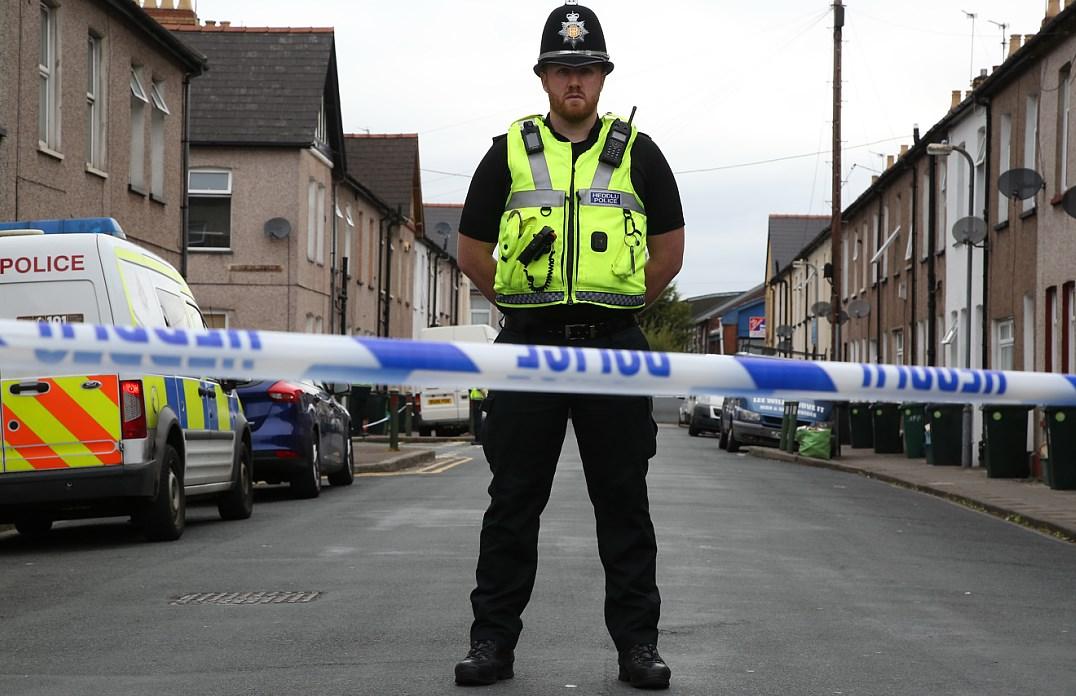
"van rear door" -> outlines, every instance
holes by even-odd
[[[119,380],[117,375],[87,374],[61,377],[5,370],[0,373],[0,451],[2,455],[1,473],[65,468],[122,465]],[[87,279],[59,280],[38,279],[21,282],[0,282],[0,318],[47,322],[49,331],[62,332],[66,323],[99,322],[100,314],[95,284]]]

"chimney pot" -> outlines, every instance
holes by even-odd
[[[961,90],[952,90],[951,99],[951,110],[956,108],[962,102]]]
[[[1021,45],[1021,35],[1017,34],[1013,34],[1010,36],[1009,51],[1008,55],[1011,57],[1014,54],[1020,49]]]
[[[1060,0],[1048,0],[1047,4],[1046,15],[1047,20],[1051,19],[1059,14],[1060,10]]]
[[[205,26],[210,27],[215,27],[216,25],[216,20],[205,20]]]
[[[965,99],[970,98],[972,94],[972,91],[970,90],[966,90],[964,94]]]
[[[895,161],[895,155],[887,155],[886,160],[886,169],[890,168],[894,165]]]
[[[221,21],[218,25],[222,28],[229,28],[231,25],[231,21]]]
[[[193,12],[193,0],[179,0],[178,9],[180,10]]]
[[[905,156],[908,152],[909,151],[909,147],[908,145],[902,144],[900,148],[900,155],[901,157]]]
[[[879,177],[878,175],[872,175],[871,179],[871,183],[872,185],[876,183],[878,181]]]

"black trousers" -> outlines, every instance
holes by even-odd
[[[605,620],[609,632],[619,651],[638,643],[657,643],[660,597],[656,582],[656,538],[650,516],[645,478],[650,458],[656,453],[656,431],[650,398],[494,391],[485,400],[487,415],[482,431],[483,448],[493,474],[489,489],[490,503],[483,520],[475,590],[470,594],[474,616],[470,640],[493,639],[514,648],[522,628],[521,615],[531,596],[538,564],[539,517],[547,503],[570,416],[576,433],[589,495],[595,514],[599,555],[605,571]],[[573,346],[648,350],[646,338],[636,325],[608,336],[569,344]],[[567,341],[504,329],[497,339],[497,343],[538,343],[567,345]]]

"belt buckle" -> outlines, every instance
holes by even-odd
[[[596,337],[596,326],[592,324],[566,324],[564,327],[564,335],[565,339],[571,341],[592,339]]]

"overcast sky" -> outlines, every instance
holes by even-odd
[[[832,12],[829,4],[810,0],[727,1],[723,0],[588,0],[601,21],[615,69],[607,81],[598,110],[626,114],[637,105],[635,124],[659,144],[677,175],[686,215],[687,253],[677,286],[683,296],[747,289],[763,281],[767,216],[771,213],[830,214]],[[472,172],[494,136],[519,116],[547,111],[545,96],[531,69],[537,57],[541,27],[557,2],[526,0],[396,0],[196,0],[199,17],[248,26],[334,26],[346,132],[419,133],[425,202],[463,202]],[[902,143],[909,144],[914,123],[925,132],[948,111],[951,89],[968,89],[971,74],[1002,63],[1002,30],[992,22],[1008,24],[1005,36],[1039,31],[1046,0],[849,0],[844,31],[843,204],[849,205]],[[763,164],[750,163],[801,156]]]

